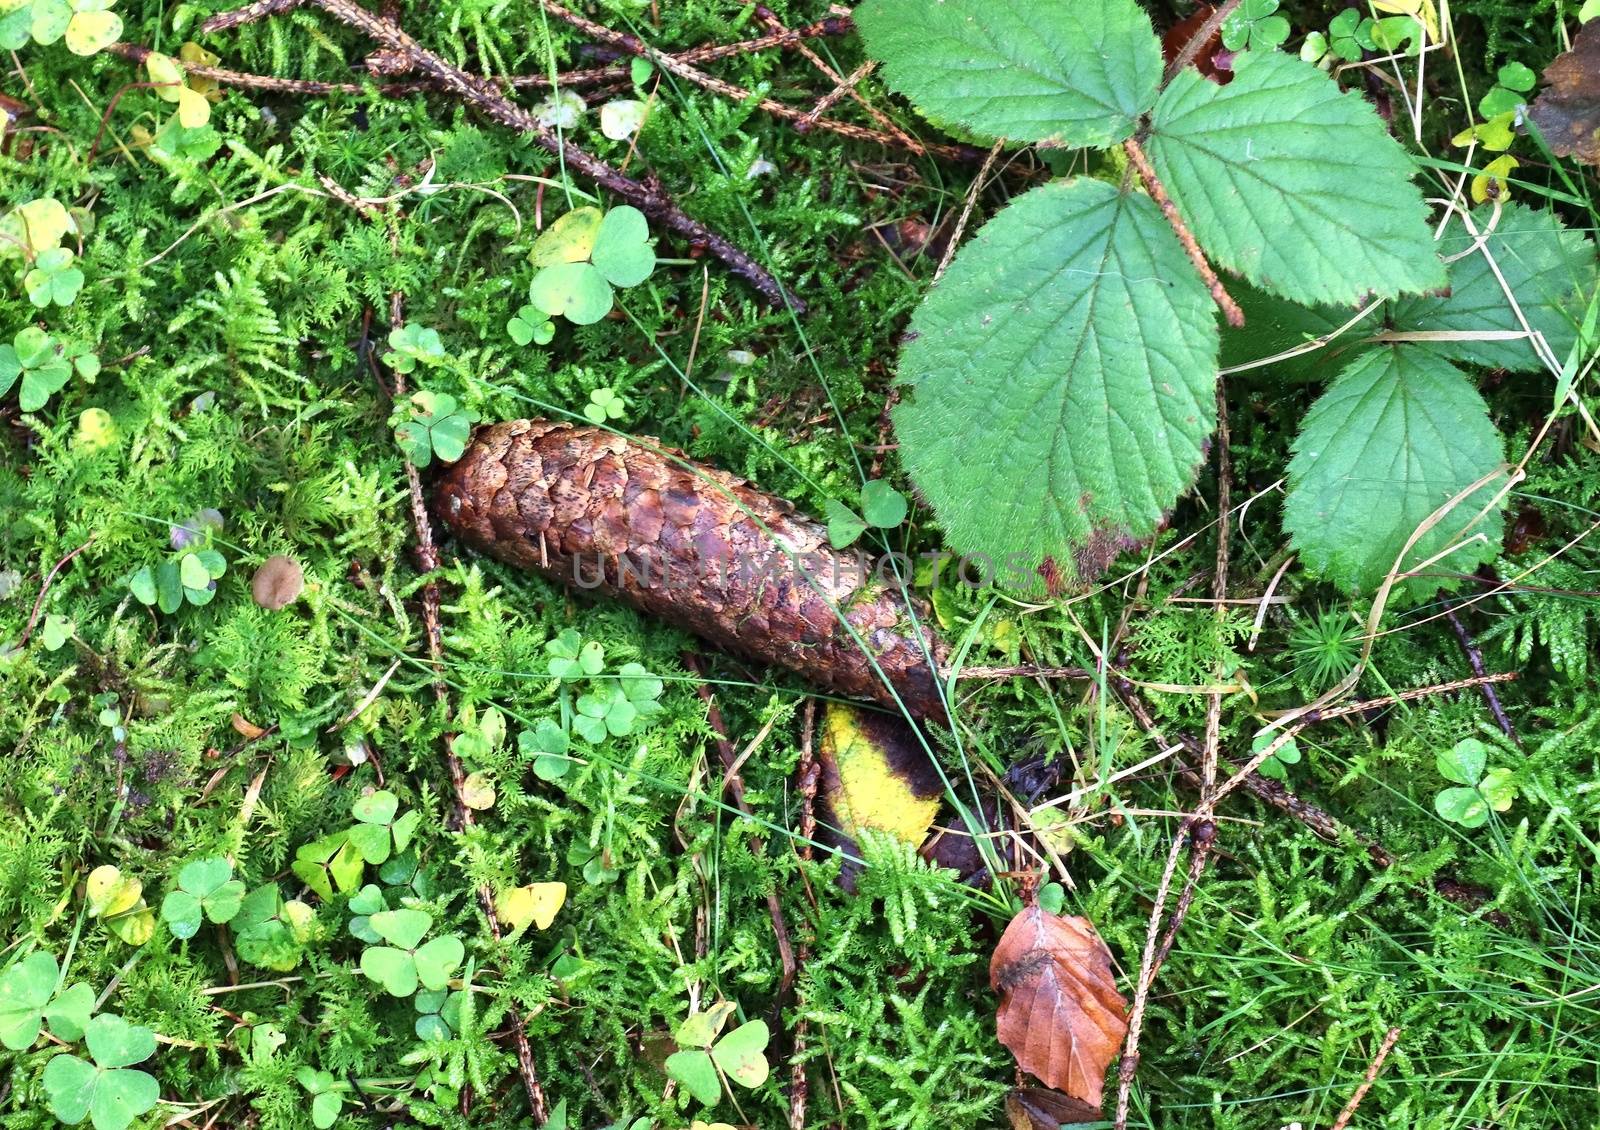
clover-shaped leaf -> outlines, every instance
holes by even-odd
[[[1453,747],[1436,755],[1436,765],[1440,774],[1458,786],[1442,790],[1435,798],[1435,809],[1441,817],[1469,829],[1478,828],[1487,822],[1490,811],[1507,811],[1515,800],[1516,791],[1511,770],[1504,768],[1486,769],[1489,747],[1476,738],[1466,738]]]
[[[18,206],[0,217],[0,258],[19,257],[30,259],[43,250],[58,246],[65,237],[78,231],[78,225],[67,208],[54,198],[45,197],[32,200]],[[25,2],[19,10],[32,18],[32,10]],[[5,10],[5,0],[0,0],[0,13]]]
[[[836,549],[843,549],[854,543],[865,531],[867,527],[866,521],[852,509],[831,498],[825,501],[824,512],[826,518],[830,544]]]
[[[96,1130],[121,1130],[158,1103],[161,1090],[156,1080],[146,1072],[129,1069],[153,1055],[156,1047],[155,1035],[149,1028],[133,1025],[114,1015],[93,1016],[86,1028],[86,1043],[92,1063],[69,1053],[56,1056],[46,1066],[41,1079],[52,1113],[63,1122],[74,1125],[89,1117]]]
[[[568,756],[569,742],[566,731],[557,723],[548,719],[542,719],[530,730],[521,731],[518,735],[518,749],[523,758],[532,760],[533,773],[542,780],[551,781],[563,777],[570,769],[572,761]]]
[[[182,939],[192,938],[198,931],[203,917],[219,924],[231,921],[239,912],[245,893],[244,882],[232,878],[232,864],[222,856],[192,861],[179,871],[176,889],[168,893],[162,904],[161,915],[175,938]]]
[[[375,884],[367,884],[351,897],[346,906],[354,915],[347,926],[351,934],[369,945],[379,944],[383,939],[371,925],[369,916],[389,909],[381,888]]]
[[[768,1077],[769,1066],[763,1053],[770,1039],[767,1027],[762,1020],[749,1021],[713,1042],[716,1034],[733,1010],[732,1002],[724,1002],[704,1012],[693,1015],[680,1025],[676,1035],[681,1050],[668,1057],[664,1064],[667,1074],[680,1082],[702,1105],[713,1106],[722,1098],[724,1076],[752,1089],[761,1086]]]
[[[1378,49],[1371,37],[1371,31],[1374,21],[1369,17],[1364,17],[1357,8],[1346,8],[1333,18],[1329,25],[1328,46],[1331,53],[1346,62],[1360,62],[1365,51]]]
[[[1439,752],[1436,756],[1436,766],[1440,774],[1448,780],[1467,786],[1475,786],[1483,775],[1489,752],[1487,745],[1477,738],[1466,738],[1448,750]]]
[[[110,10],[115,0],[68,0],[73,13],[65,30],[65,42],[71,52],[80,56],[91,56],[115,43],[121,35],[123,24],[121,18]]]
[[[577,325],[593,324],[603,318],[612,308],[613,296],[610,284],[595,266],[586,262],[559,263],[543,268],[534,276],[529,288],[529,301],[535,307],[553,316],[560,316]]]
[[[210,116],[210,102],[201,91],[191,88],[187,83],[185,70],[178,61],[157,52],[150,52],[145,61],[148,74],[158,97],[167,103],[176,103],[178,120],[184,128],[197,129],[207,124]]]
[[[366,862],[375,865],[383,864],[393,854],[405,851],[421,821],[421,813],[415,809],[397,817],[399,802],[397,797],[387,790],[380,790],[358,798],[352,806],[352,816],[359,822],[347,831],[348,839]]]
[[[1301,754],[1295,739],[1291,737],[1272,754],[1257,770],[1261,775],[1281,781],[1287,779],[1287,766],[1300,762]],[[1279,738],[1280,730],[1270,728],[1258,732],[1252,740],[1251,753],[1258,754]]]
[[[397,372],[408,374],[414,371],[418,365],[436,366],[442,363],[446,356],[440,336],[436,330],[413,323],[408,323],[392,329],[388,337],[390,351],[383,356],[383,361]]]
[[[589,260],[611,285],[626,288],[643,282],[654,270],[656,258],[648,243],[649,235],[648,223],[642,212],[630,206],[624,205],[608,210],[599,226]]]
[[[29,326],[19,331],[9,345],[0,345],[0,395],[4,395],[21,376],[19,406],[25,411],[39,411],[51,395],[60,390],[71,376],[72,368],[55,339],[37,327]]]
[[[295,1078],[312,1098],[311,1109],[312,1124],[319,1130],[327,1130],[336,1122],[344,1101],[340,1091],[349,1085],[341,1083],[331,1073],[303,1066],[296,1070]]]
[[[603,669],[604,653],[600,644],[592,641],[584,643],[576,630],[569,628],[563,630],[556,638],[547,642],[544,648],[551,657],[547,664],[548,673],[556,678],[567,680],[596,675]]]
[[[883,480],[872,480],[864,484],[861,494],[862,514],[868,524],[876,528],[890,529],[902,524],[908,512],[908,504],[904,495]]]
[[[470,437],[471,427],[477,418],[476,413],[459,405],[452,395],[420,390],[411,395],[403,411],[407,414],[395,430],[396,438],[406,456],[418,467],[427,467],[435,455],[445,462],[453,462],[460,458]]]
[[[358,847],[351,842],[348,834],[340,831],[299,847],[291,867],[291,871],[324,899],[331,899],[335,890],[347,892],[357,887],[363,868],[363,857]]]
[[[531,305],[525,304],[518,309],[507,325],[507,333],[518,346],[525,346],[531,343],[542,345],[547,344],[553,339],[555,331],[554,323],[547,314]]]
[[[427,1041],[440,1041],[448,1039],[461,1028],[461,1010],[466,995],[460,991],[452,992],[446,989],[418,991],[413,998],[413,1006],[419,1014],[414,1024],[414,1031],[418,1038]]]
[[[536,267],[545,267],[562,263],[587,262],[591,256],[604,214],[596,207],[583,207],[569,211],[558,218],[538,236],[532,248],[529,261]]]
[[[75,257],[70,248],[54,247],[40,252],[35,261],[35,267],[24,276],[24,287],[31,304],[42,309],[53,304],[64,307],[72,303],[83,286],[84,278],[83,272],[73,265]]]
[[[655,712],[658,707],[652,699],[646,698],[637,703],[629,698],[623,687],[617,683],[607,683],[578,698],[576,703],[577,715],[572,722],[574,730],[592,744],[602,741],[608,736],[624,736],[632,732],[636,721],[643,715]]]
[[[35,951],[0,974],[0,1044],[11,1051],[22,1051],[31,1046],[41,1031],[44,1011],[55,991],[58,977],[58,968],[54,957],[46,952]]]
[[[1492,119],[1503,114],[1514,113],[1516,109],[1529,101],[1528,95],[1534,88],[1537,78],[1533,71],[1519,62],[1513,61],[1501,66],[1497,73],[1497,82],[1479,102],[1479,113],[1486,119]]]
[[[85,888],[88,915],[102,919],[112,933],[131,945],[143,945],[154,933],[154,916],[142,897],[142,885],[139,880],[125,876],[113,865],[103,865],[94,869],[87,878]]]
[[[422,944],[422,939],[433,924],[432,916],[422,911],[407,908],[376,913],[371,916],[370,925],[389,945],[370,947],[363,952],[361,966],[363,973],[395,997],[403,997],[415,992],[419,983],[430,990],[446,987],[450,975],[464,957],[464,945],[458,937],[449,934]]]
[[[626,409],[626,403],[623,397],[610,388],[600,388],[591,392],[590,401],[583,409],[584,416],[596,425],[603,425],[609,420],[621,419]]]
[[[235,934],[235,947],[240,957],[256,965],[279,972],[287,972],[297,965],[305,942],[309,940],[314,916],[307,905],[297,900],[284,901],[276,884],[266,884],[247,894],[230,926]]]
[[[1273,50],[1287,40],[1291,30],[1289,22],[1285,17],[1276,14],[1280,5],[1278,0],[1244,0],[1224,22],[1222,30],[1222,44],[1228,51],[1238,51],[1248,48],[1260,51]]]

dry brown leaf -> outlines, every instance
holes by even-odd
[[[1126,1032],[1126,1002],[1115,989],[1110,953],[1087,918],[1058,916],[1031,905],[1012,918],[991,959],[991,984],[1002,996],[997,1016],[999,1041],[1014,1053],[1020,1067],[1053,1088],[1097,1107],[1101,1104],[1105,1070],[1119,1050]]]
[[[1571,50],[1557,57],[1542,73],[1546,87],[1532,105],[1530,116],[1555,154],[1574,157],[1586,163],[1600,165],[1600,20],[1584,26],[1575,39]]]
[[[1035,1087],[1020,1087],[1008,1092],[1005,1105],[1010,1127],[1014,1130],[1057,1130],[1060,1126],[1100,1121],[1100,1108],[1058,1092]]]

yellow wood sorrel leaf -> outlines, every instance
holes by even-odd
[[[542,267],[563,263],[586,262],[592,253],[603,217],[601,210],[594,207],[582,207],[567,213],[556,220],[538,237],[533,246],[531,260],[534,266]]]

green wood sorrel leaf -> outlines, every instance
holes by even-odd
[[[625,288],[642,283],[655,269],[655,256],[648,243],[649,234],[648,223],[643,213],[630,206],[624,205],[608,210],[600,224],[591,253],[591,263],[612,285]]]
[[[1132,134],[1137,120],[1154,102],[1162,71],[1161,49],[1148,17],[1133,0],[1043,4],[1020,0],[866,0],[854,14],[870,55],[883,63],[885,81],[936,123],[957,125],[980,135],[1023,142],[1048,142],[1070,147],[1114,145]]]
[[[58,976],[58,967],[53,955],[40,951],[36,951],[6,969],[0,976],[0,1044],[11,1051],[21,1051],[31,1046],[41,1031],[44,1011],[54,993]]]
[[[1415,531],[1438,508],[1501,464],[1504,445],[1476,388],[1447,361],[1426,347],[1409,344],[1371,350],[1353,360],[1311,409],[1294,444],[1283,521],[1306,565],[1351,592],[1370,592],[1380,584]],[[1498,552],[1502,525],[1498,509],[1480,515],[1499,485],[1494,480],[1457,504],[1407,551],[1400,567],[1411,570],[1466,536],[1465,543],[1403,584],[1403,590],[1417,597],[1431,595],[1454,573],[1466,573]]]
[[[1506,294],[1508,288],[1531,328],[1544,336],[1558,365],[1564,362],[1576,338],[1586,302],[1595,285],[1595,257],[1592,242],[1579,232],[1565,229],[1553,211],[1530,209],[1514,203],[1502,207],[1498,223],[1491,228],[1494,209],[1486,205],[1472,212],[1473,228],[1484,238],[1482,244],[1457,216],[1439,241],[1440,251],[1448,257],[1467,252],[1449,265],[1450,289],[1448,296],[1407,298],[1393,304],[1392,320],[1395,330],[1486,332],[1522,332],[1522,325]],[[1532,342],[1524,340],[1444,340],[1429,343],[1438,354],[1465,363],[1523,371],[1544,369]],[[1496,265],[1505,281],[1504,289],[1493,271]]]
[[[1143,194],[1124,194],[1098,180],[1078,179],[1047,184],[1018,198],[981,229],[914,315],[899,372],[912,394],[893,414],[903,459],[956,550],[987,553],[1026,574],[1050,558],[1058,564],[1074,559],[1080,576],[1097,573],[1127,539],[1147,537],[1192,478],[1215,420],[1214,387],[1218,338],[1211,299],[1155,205]]]
[[[179,871],[176,888],[167,894],[162,904],[161,915],[174,937],[180,939],[192,938],[198,931],[203,916],[215,923],[228,922],[238,913],[245,893],[245,885],[232,877],[232,865],[223,857],[214,857],[191,862]]]
[[[732,1079],[748,1088],[756,1088],[766,1081],[770,1068],[763,1053],[770,1037],[765,1023],[759,1019],[749,1021],[722,1037],[711,1050],[710,1054],[715,1064]]]
[[[359,798],[353,803],[352,814],[359,823],[347,831],[349,841],[368,864],[380,865],[392,855],[407,848],[421,820],[421,811],[414,810],[396,818],[399,804],[398,799],[391,791],[380,790]]]
[[[1458,742],[1455,746],[1436,755],[1436,765],[1440,775],[1455,783],[1468,786],[1476,786],[1483,775],[1487,762],[1489,749],[1480,739],[1468,738]]]
[[[1409,182],[1415,166],[1373,111],[1358,95],[1345,93],[1319,68],[1277,52],[1246,52],[1237,59],[1234,81],[1222,87],[1187,69],[1175,77],[1156,103],[1148,147],[1151,161],[1201,245],[1214,261],[1268,290],[1303,303],[1350,304],[1368,293],[1385,296],[1430,290],[1445,284],[1445,270],[1436,253],[1421,193]]]
[[[356,888],[362,873],[363,860],[359,850],[344,833],[336,833],[304,845],[297,849],[291,868],[294,874],[325,899],[331,899],[335,889],[345,893]]]
[[[688,1092],[704,1106],[716,1106],[722,1095],[721,1080],[709,1054],[702,1049],[680,1050],[667,1057],[664,1065],[667,1075],[684,1085]]]
[[[58,1055],[47,1064],[41,1079],[52,1113],[64,1123],[77,1124],[88,1116],[96,1130],[121,1130],[157,1104],[160,1094],[159,1083],[146,1072],[128,1069],[153,1054],[157,1043],[149,1028],[133,1025],[114,1015],[99,1015],[87,1023],[86,1040],[92,1063],[73,1055]]]

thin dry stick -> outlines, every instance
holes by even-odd
[[[1452,607],[1448,612],[1447,618],[1475,676],[1485,676],[1486,670],[1482,653],[1455,611]],[[1521,742],[1491,683],[1480,684],[1479,689],[1496,723],[1503,733],[1519,746]]]
[[[277,14],[286,13],[300,6],[301,0],[257,0],[242,7],[215,15],[203,22],[199,30],[201,34],[208,34],[247,25]]]
[[[546,11],[598,41],[651,61],[663,70],[710,91],[739,102],[752,102],[766,112],[792,122],[805,118],[807,112],[722,80],[655,49],[633,36],[604,27],[550,0],[541,0]],[[832,119],[820,119],[813,126],[850,139],[886,145],[904,144],[891,133]],[[973,161],[981,158],[981,151],[973,147],[942,144],[928,144],[921,147],[927,153],[960,161]]]
[[[813,857],[813,844],[816,828],[815,803],[820,777],[820,763],[815,756],[814,743],[815,721],[815,700],[808,697],[803,708],[801,752],[799,766],[799,786],[802,802],[798,853],[803,862],[810,862]],[[809,1030],[807,1021],[803,1015],[796,1022],[792,1047],[789,1122],[790,1130],[804,1130],[809,1084],[804,1058]],[[797,972],[804,968],[810,957],[811,938],[803,935],[796,954]]]
[[[1169,80],[1185,67],[1192,63],[1208,41],[1218,33],[1222,25],[1239,5],[1242,0],[1225,0],[1200,27],[1174,58],[1165,71],[1164,79]]]
[[[1372,1086],[1386,1059],[1402,1032],[1401,1027],[1392,1027],[1386,1034],[1362,1081],[1332,1125],[1330,1130],[1345,1130],[1361,1103]]]
[[[57,561],[43,580],[41,588],[34,604],[27,624],[21,636],[11,650],[20,652],[28,641],[39,619],[45,598],[60,570],[86,549],[94,540],[96,535],[92,534],[87,540]]]
[[[954,229],[932,279],[932,284],[937,284],[954,258],[981,191],[1004,145],[1004,139],[999,139],[992,146],[972,183]]]
[[[1209,695],[1202,752],[1200,801],[1194,813],[1183,822],[1174,840],[1151,913],[1129,1024],[1126,1047],[1119,1064],[1115,1130],[1126,1130],[1133,1081],[1139,1062],[1138,1045],[1150,989],[1173,944],[1188,912],[1217,832],[1212,817],[1215,801],[1220,742],[1220,724],[1223,694],[1219,691]],[[1219,620],[1224,614],[1230,559],[1230,524],[1226,518],[1231,508],[1231,467],[1225,383],[1219,379],[1215,392],[1218,409],[1218,485],[1217,512],[1225,517],[1217,525],[1217,548],[1212,583],[1212,595]],[[1169,921],[1159,943],[1164,902],[1184,842],[1190,846],[1189,870]],[[1213,672],[1219,685],[1227,674],[1219,668]]]
[[[795,123],[795,128],[802,133],[812,129],[818,120],[846,96],[854,94],[856,86],[876,67],[875,60],[867,60],[848,76],[838,78],[833,89],[819,99],[812,109]]]
[[[1147,189],[1178,238],[1184,250],[1197,270],[1211,295],[1231,326],[1240,327],[1244,325],[1244,314],[1228,293],[1201,250],[1194,236],[1183,220],[1138,141],[1130,136],[1123,144],[1123,148]]]
[[[746,817],[753,817],[753,812],[745,798],[743,782],[737,771],[739,762],[728,736],[725,724],[711,687],[704,680],[703,669],[698,656],[686,651],[682,657],[687,668],[698,676],[697,691],[707,708],[707,716],[725,773],[724,784],[739,811]],[[768,890],[766,899],[778,946],[782,971],[776,999],[781,1002],[796,978],[797,966],[781,903],[776,888]],[[759,836],[751,840],[751,850],[758,855],[764,850],[764,842]]]

